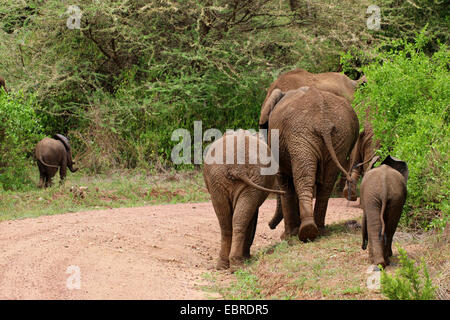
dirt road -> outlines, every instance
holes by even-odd
[[[161,205],[136,208],[128,208],[72,213],[21,220],[0,222],[0,299],[204,299],[208,296],[199,287],[206,282],[202,276],[214,264],[218,254],[220,234],[217,219],[210,203],[193,203],[189,204]],[[283,228],[283,223],[275,230],[270,230],[267,223],[275,209],[276,200],[267,200],[260,209],[259,220],[252,253],[277,242]],[[345,199],[330,199],[326,223],[359,217],[361,212],[354,201],[350,207]]]

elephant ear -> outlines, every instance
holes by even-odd
[[[284,93],[279,89],[277,88],[278,89],[274,89],[270,95],[265,101],[262,107],[261,112],[259,123],[260,128],[263,129],[268,129],[268,122],[270,114],[274,108],[277,103],[284,97]]]
[[[401,173],[405,179],[405,181],[407,181],[409,173],[407,163],[401,160],[396,158],[389,155],[388,155],[384,161],[380,164],[384,164],[389,166]]]
[[[64,144],[66,151],[70,152],[71,151],[70,142],[69,144],[69,139],[66,137],[60,134],[56,134],[54,137],[54,139],[61,141]]]

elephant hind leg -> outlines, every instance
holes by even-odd
[[[253,234],[254,230],[253,225],[257,219],[256,214],[260,205],[267,196],[266,192],[248,188],[241,193],[236,203],[234,210],[232,222],[232,242],[229,258],[231,270],[233,271],[243,263],[246,253],[250,251],[250,245],[253,240]],[[265,198],[263,194],[266,194]]]
[[[44,165],[37,161],[38,171],[39,169],[39,174],[40,178],[39,179],[38,188],[42,188],[46,186],[46,174]]]
[[[282,240],[292,236],[296,236],[300,225],[299,208],[298,201],[292,179],[288,176],[280,173],[277,177],[280,189],[287,193],[281,197],[281,213],[283,217],[284,221],[285,230],[281,237]]]
[[[304,158],[301,164],[297,162],[292,162],[293,180],[298,199],[299,207],[299,214],[297,211],[297,216],[300,215],[300,227],[298,231],[298,236],[301,241],[313,240],[318,236],[319,232],[314,218],[313,203],[313,195],[316,178],[317,162],[315,158],[311,156],[308,158]]]
[[[229,268],[229,254],[231,249],[232,237],[232,209],[231,204],[228,198],[221,194],[211,194],[212,202],[216,215],[218,219],[221,232],[221,246],[217,263],[216,268],[220,270]]]
[[[248,227],[246,234],[245,242],[244,247],[244,258],[250,258],[250,248],[253,243],[256,231],[257,221],[259,213],[257,209]]]
[[[46,176],[44,174],[40,173],[40,177],[38,185],[38,188],[42,188],[46,186]]]
[[[337,167],[333,163],[329,163],[325,165],[324,176],[324,180],[322,184],[318,184],[317,186],[316,201],[314,207],[314,218],[318,228],[321,229],[325,227],[325,220],[328,203],[330,197],[339,172]]]

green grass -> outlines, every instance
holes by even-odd
[[[215,271],[204,277],[211,285],[204,287],[205,291],[218,293],[223,299],[327,299],[331,300],[368,299],[387,299],[379,290],[370,290],[367,286],[367,280],[370,275],[366,272],[370,264],[367,251],[361,251],[361,230],[349,230],[342,221],[328,226],[324,235],[311,242],[304,243],[294,239],[280,242],[274,246],[266,248],[256,253],[243,267],[233,274]],[[433,280],[445,290],[448,276],[448,271],[442,271],[442,267],[448,259],[449,249],[442,250],[445,241],[441,239],[438,243],[435,236],[431,234],[418,240],[399,236],[399,243],[415,255],[424,256],[427,263],[433,270]],[[388,273],[393,273],[396,267],[388,267]],[[394,262],[397,253],[394,245]]]
[[[18,219],[32,217],[37,217],[41,215],[49,215],[88,210],[139,206],[168,203],[200,202],[209,200],[209,195],[204,185],[203,178],[201,172],[197,171],[170,173],[162,175],[155,174],[151,172],[123,171],[116,171],[111,173],[91,176],[86,176],[82,171],[74,174],[69,173],[64,184],[59,185],[59,177],[55,175],[53,187],[45,189],[39,189],[35,186],[30,186],[24,191],[0,191],[0,220]],[[77,191],[81,187],[86,187],[82,194],[71,191],[73,186]],[[37,169],[35,173],[31,173],[36,184],[39,179]]]

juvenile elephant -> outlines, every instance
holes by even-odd
[[[407,195],[408,166],[405,162],[390,156],[388,156],[378,167],[368,170],[363,179],[361,185],[361,202],[363,210],[362,231],[362,249],[365,250],[369,244],[369,257],[375,265],[381,265],[383,268],[389,264],[389,259],[392,255],[392,239],[398,224]]]
[[[281,190],[286,191],[286,195],[281,197],[282,210],[276,210],[276,216],[281,211],[285,221],[285,231],[283,237],[297,235],[301,240],[314,239],[318,234],[318,228],[323,228],[328,201],[335,183],[339,170],[343,172],[347,179],[351,179],[348,173],[341,165],[346,159],[355,144],[358,137],[359,126],[358,119],[348,100],[332,93],[311,87],[305,93],[305,88],[301,88],[287,96],[279,89],[274,90],[268,100],[273,105],[269,106],[269,133],[277,129],[279,133],[279,157],[280,171],[278,177],[279,186]],[[316,202],[313,211],[313,196],[314,188],[316,193]],[[275,217],[271,220],[279,222],[282,217]]]
[[[38,142],[35,148],[35,156],[40,174],[40,178],[38,186],[39,188],[51,186],[53,177],[60,168],[60,177],[61,183],[65,178],[68,167],[71,172],[75,172],[79,169],[74,169],[73,166],[75,162],[72,159],[72,153],[69,141],[66,137],[60,134],[56,134],[53,139],[47,137]]]
[[[0,90],[2,87],[7,94],[8,92],[8,91],[6,87],[6,83],[4,78],[0,76]]]
[[[221,229],[221,247],[217,265],[217,269],[224,269],[229,267],[233,270],[242,263],[244,259],[250,257],[250,248],[254,238],[259,208],[271,192],[282,194],[285,192],[269,189],[274,185],[275,174],[263,170],[268,168],[268,162],[274,161],[269,148],[263,140],[247,131],[240,130],[236,132],[226,134],[211,145],[206,154],[203,169],[203,173],[206,186],[211,196],[212,203]],[[238,155],[242,156],[239,162]]]

